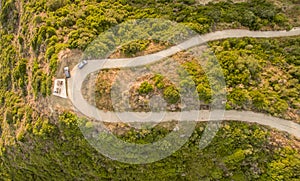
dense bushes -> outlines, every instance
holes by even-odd
[[[16,1],[14,0],[9,0],[7,1],[1,1],[1,8],[0,19],[1,25],[3,28],[4,26],[7,31],[12,32],[15,30],[15,26],[17,25],[18,16],[19,14],[18,10],[17,10],[15,5]]]
[[[228,2],[210,3],[206,6],[198,5],[196,1],[181,1],[169,3],[171,1],[157,1],[149,0],[145,5],[145,1],[113,1],[113,3],[109,1],[80,1],[52,0],[47,2],[43,1],[36,1],[25,3],[24,19],[24,32],[33,31],[29,41],[24,34],[21,41],[26,43],[31,40],[31,45],[36,54],[36,57],[41,57],[40,54],[44,55],[44,58],[50,62],[50,77],[56,73],[57,55],[60,48],[56,48],[56,44],[61,44],[66,48],[68,47],[73,49],[78,48],[83,50],[102,32],[117,24],[130,19],[155,17],[169,19],[186,25],[197,32],[204,33],[211,31],[220,23],[226,23],[238,25],[242,25],[251,29],[256,29],[274,27],[286,28],[288,25],[288,19],[284,12],[273,4],[264,0],[250,0],[249,2],[237,3]],[[150,42],[147,40],[142,40],[122,46],[122,52],[128,55],[134,54],[145,49]],[[97,45],[97,50],[102,56],[101,52],[111,51],[110,43]],[[31,23],[30,14],[35,13],[33,21],[37,30],[29,30],[27,24]],[[4,10],[8,9],[14,12],[14,1],[5,2]],[[5,12],[9,12],[8,10],[3,12],[3,20],[7,19]],[[159,7],[168,7],[163,10]],[[42,15],[47,13],[47,17]]]
[[[238,39],[232,39],[210,43],[215,52],[218,59],[223,69],[228,91],[228,108],[243,109],[250,109],[262,112],[267,112],[277,116],[282,116],[287,118],[298,119],[294,117],[288,117],[287,115],[295,114],[297,109],[299,109],[299,94],[300,90],[298,85],[299,83],[299,75],[295,72],[299,67],[297,61],[300,57],[297,51],[299,44],[299,37],[294,38],[268,39],[254,39],[250,38]]]
[[[124,53],[126,55],[130,56],[134,55],[138,52],[140,52],[146,49],[150,42],[150,40],[138,40],[140,41],[131,42],[123,46],[122,45],[121,52]]]
[[[86,121],[80,120],[70,113],[65,113],[60,115],[59,128],[60,132],[53,132],[50,139],[40,133],[46,130],[47,120],[44,127],[40,122],[34,127],[36,135],[25,134],[23,139],[26,143],[11,147],[7,147],[5,153],[0,162],[4,166],[0,168],[0,175],[2,178],[27,179],[33,179],[48,178],[59,179],[64,178],[69,180],[76,179],[90,180],[99,179],[120,179],[125,180],[129,179],[142,180],[168,180],[172,179],[203,180],[225,179],[232,180],[262,180],[275,179],[295,180],[299,179],[298,168],[300,159],[299,153],[289,146],[280,146],[280,142],[275,142],[269,130],[255,125],[250,125],[242,123],[232,122],[224,124],[211,144],[204,149],[199,149],[199,143],[205,127],[205,123],[198,124],[189,141],[179,150],[173,153],[171,156],[157,162],[141,165],[132,165],[112,160],[99,154],[85,139],[77,126],[78,124],[87,125]],[[153,128],[133,129],[121,133],[117,135],[127,142],[140,143],[145,143],[152,142],[159,139],[173,129],[174,124],[162,123]],[[19,150],[26,150],[26,154],[22,154]],[[79,166],[80,169],[73,169]],[[13,158],[14,162],[10,162]]]
[[[1,123],[0,134],[0,178],[14,180],[43,180],[51,178],[58,180],[64,178],[69,180],[80,179],[94,180],[99,179],[148,179],[166,180],[182,178],[191,180],[208,179],[230,179],[235,180],[265,178],[292,180],[299,179],[299,154],[288,148],[278,149],[269,144],[268,135],[265,131],[255,126],[228,125],[219,133],[211,147],[199,151],[198,145],[203,126],[196,130],[189,143],[171,156],[159,162],[142,166],[124,164],[104,158],[88,144],[77,127],[77,118],[69,113],[61,115],[58,122],[52,122],[56,118],[42,116],[43,110],[36,111],[34,103],[25,101],[31,100],[31,93],[36,99],[39,95],[48,96],[51,92],[52,79],[56,72],[58,59],[58,52],[65,48],[79,49],[84,50],[89,43],[102,32],[117,24],[130,19],[156,17],[177,21],[201,33],[210,32],[223,23],[232,24],[237,27],[242,25],[250,29],[289,28],[287,13],[264,0],[254,0],[247,2],[234,4],[230,2],[211,3],[207,6],[195,5],[196,1],[190,0],[171,1],[167,0],[148,0],[147,2],[139,0],[89,1],[50,0],[20,1],[22,6],[16,6],[18,2],[14,0],[1,1],[0,27],[0,119]],[[211,44],[220,60],[229,88],[228,108],[257,110],[279,115],[289,110],[299,110],[299,38],[284,40],[256,40],[250,39],[222,41]],[[185,64],[196,83],[200,98],[208,102],[214,93],[209,91],[209,84],[195,63]],[[179,101],[179,91],[164,82],[162,76],[156,75],[152,86],[161,90],[170,104]],[[133,53],[144,49],[145,42],[139,42],[132,48],[129,44],[124,52]],[[133,131],[124,138],[143,143],[143,135]],[[167,130],[158,130],[146,139],[154,140]],[[103,45],[100,50],[106,52],[111,47]],[[150,92],[149,84],[145,85],[145,94]],[[171,39],[172,32],[166,37]],[[187,85],[185,80],[181,85]],[[219,48],[225,51],[218,52]]]
[[[51,77],[42,71],[40,70],[38,71],[33,73],[33,80],[32,85],[34,98],[38,98],[38,97],[40,94],[45,97],[46,96],[51,94],[52,90],[52,81]]]
[[[25,95],[27,94],[27,87],[26,87],[28,83],[27,66],[27,60],[25,59],[21,59],[17,64],[14,70],[13,71],[13,75],[14,81],[17,87],[21,89],[24,96]]]
[[[52,136],[50,135],[55,134],[56,128],[55,126],[50,123],[49,124],[49,120],[44,118],[38,118],[35,123],[33,127],[32,132],[35,136],[38,136],[42,138],[46,138]]]
[[[3,90],[10,90],[12,87],[13,82],[12,81],[11,67],[13,67],[16,60],[16,52],[15,48],[11,45],[12,40],[13,42],[13,37],[9,35],[3,35],[3,32],[1,31],[0,39],[1,41],[0,47],[1,59],[1,64],[0,75],[1,79],[0,84],[0,88]]]
[[[289,119],[298,120],[297,111],[299,108],[299,75],[298,71],[299,67],[298,60],[300,55],[297,48],[300,44],[299,37],[294,37],[290,38],[260,39],[249,38],[237,39],[230,39],[219,41],[209,43],[221,66],[227,87],[227,98],[226,109],[250,110],[267,113],[277,116]],[[168,77],[165,78],[159,74],[154,75],[140,86],[138,92],[141,94],[148,94],[154,89],[154,94],[161,94],[169,104],[173,104],[178,103],[181,93],[186,90],[191,90],[194,81],[201,103],[210,104],[213,96],[218,96],[218,90],[213,87],[221,86],[213,82],[210,82],[207,76],[211,73],[215,76],[219,76],[218,70],[211,68],[205,68],[208,72],[204,72],[202,68],[197,61],[187,55],[187,58],[182,52],[173,57],[182,62],[182,66],[189,74],[192,80],[180,80],[178,90],[172,85],[166,82]],[[105,89],[110,89],[108,84]],[[103,80],[98,81],[103,82]]]
[[[50,11],[55,11],[64,6],[67,4],[67,0],[51,0],[47,2],[47,5]]]
[[[200,33],[205,33],[209,31],[218,23],[238,23],[251,29],[259,29],[265,26],[276,25],[286,27],[288,20],[281,10],[271,3],[264,0],[252,0],[248,2],[234,4],[230,2],[211,3],[206,6],[195,6],[196,2],[183,3],[179,2],[175,3],[170,3],[166,1],[155,2],[149,1],[145,7],[145,2],[127,2],[126,6],[123,1],[116,1],[112,4],[109,2],[103,1],[99,3],[89,2],[74,2],[74,3],[63,0],[52,0],[46,3],[48,8],[43,11],[55,11],[46,21],[51,21],[56,29],[67,27],[61,34],[68,34],[69,43],[71,48],[79,48],[84,49],[89,42],[97,35],[112,26],[124,21],[129,17],[130,19],[156,17],[161,17],[183,23]],[[33,45],[35,50],[39,44],[39,38],[36,38]],[[169,8],[162,10],[158,7],[162,7],[166,6]],[[37,2],[33,5],[36,7]],[[56,22],[53,20],[59,20]]]
[[[45,26],[41,26],[37,31],[31,43],[32,46],[36,54],[39,54],[40,48],[44,40],[46,43],[48,39],[52,38],[52,36],[56,35],[56,31],[53,27]]]
[[[235,4],[229,1],[226,2],[210,3],[207,6],[195,5],[194,6],[189,3],[182,3],[178,2],[171,4],[173,5],[168,4],[169,8],[164,10],[163,12],[158,12],[160,11],[159,4],[162,6],[167,4],[169,2],[152,2],[148,4],[152,9],[155,13],[162,14],[170,19],[174,20],[178,22],[182,22],[186,23],[193,29],[200,33],[204,33],[210,30],[215,24],[224,22],[229,23],[240,24],[250,29],[255,30],[259,29],[265,26],[274,26],[276,23],[280,26],[287,27],[288,25],[286,16],[282,16],[281,9],[277,7],[273,4],[268,1],[262,0],[250,0],[246,2],[236,3]],[[142,6],[143,2],[137,2],[133,1],[131,4],[138,7]],[[172,8],[174,15],[171,14]]]

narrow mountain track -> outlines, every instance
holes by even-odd
[[[175,120],[180,117],[180,114],[185,115],[184,120],[189,120],[189,114],[192,121],[193,111],[189,112],[167,112],[161,117],[162,114],[153,112],[149,113],[135,112],[119,113],[102,111],[91,105],[83,98],[81,91],[82,85],[87,75],[100,69],[104,69],[119,68],[140,66],[150,64],[175,54],[179,52],[211,41],[229,38],[240,38],[244,37],[265,38],[292,36],[300,35],[300,27],[287,31],[254,31],[235,29],[237,30],[230,30],[218,31],[202,35],[196,36],[184,42],[165,50],[152,54],[133,58],[113,59],[89,60],[87,65],[82,69],[78,69],[77,65],[71,72],[72,77],[68,79],[68,92],[69,98],[76,109],[87,117],[108,122],[144,122],[167,121],[172,119]],[[229,111],[221,111],[222,116],[222,120],[234,120],[238,121],[256,123],[278,129],[278,130],[287,132],[295,137],[300,138],[300,125],[291,121],[286,120],[259,113],[244,111],[236,111],[233,110]],[[215,121],[211,118],[212,112],[210,111],[202,111],[197,112],[198,116],[198,121]],[[156,118],[162,118],[160,119],[154,119]]]

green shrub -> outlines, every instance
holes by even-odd
[[[14,121],[12,112],[9,110],[7,110],[6,113],[6,120],[8,124],[12,124]]]
[[[38,25],[42,23],[43,21],[42,17],[38,15],[38,17],[37,15],[34,19],[35,24]]]
[[[38,119],[33,127],[33,134],[37,136],[41,136],[39,137],[45,138],[50,136],[54,133],[55,133],[56,130],[55,125],[51,124],[48,119],[38,118]]]
[[[199,100],[201,100],[207,102],[207,103],[210,102],[212,95],[210,87],[207,87],[201,84],[199,84],[196,89],[197,89],[198,94],[199,96]]]
[[[23,45],[24,41],[24,38],[22,36],[18,36],[18,41],[20,45]]]
[[[163,81],[163,76],[160,74],[156,74],[153,78],[154,81],[154,85],[158,87],[156,88],[162,89],[166,86],[165,85]]]
[[[55,47],[51,46],[47,48],[45,55],[46,60],[50,60],[52,56],[55,52]]]
[[[275,15],[274,20],[275,22],[281,25],[284,25],[285,22],[287,22],[287,19],[285,15],[281,13],[279,13]]]
[[[173,104],[178,102],[180,98],[180,95],[178,90],[173,86],[170,86],[166,88],[163,93],[165,99],[168,103]]]
[[[152,85],[148,82],[146,81],[142,83],[139,88],[138,91],[140,94],[147,94],[153,91],[154,90],[153,85]]]
[[[47,5],[50,11],[55,11],[60,8],[66,5],[67,1],[68,0],[49,0],[47,3]]]
[[[130,55],[134,55],[139,52],[143,51],[147,48],[150,43],[150,40],[140,40],[132,42],[131,42],[123,46],[122,45],[121,52],[123,53],[130,56]]]

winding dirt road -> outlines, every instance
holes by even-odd
[[[259,31],[237,30],[227,30],[214,32],[203,35],[196,36],[186,41],[168,49],[152,54],[133,58],[115,59],[89,60],[87,65],[82,69],[78,69],[77,65],[71,72],[72,77],[68,79],[68,92],[69,98],[77,110],[88,117],[98,120],[110,122],[148,122],[175,120],[194,120],[196,114],[198,118],[197,121],[204,121],[217,120],[214,114],[221,115],[222,119],[220,120],[233,120],[245,122],[254,122],[263,125],[269,126],[288,133],[297,137],[300,138],[300,125],[290,121],[258,113],[242,111],[222,111],[220,110],[215,112],[209,111],[171,112],[161,113],[142,113],[140,112],[136,113],[130,112],[125,113],[105,112],[89,104],[83,97],[81,90],[83,85],[82,85],[87,75],[93,72],[103,69],[119,68],[139,66],[150,64],[175,54],[176,53],[205,43],[211,41],[229,38],[254,37],[257,38],[268,38],[300,35],[300,28],[295,28],[289,31]]]

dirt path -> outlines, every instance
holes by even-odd
[[[237,30],[229,30],[219,31],[200,36],[196,36],[184,42],[165,50],[152,54],[139,57],[123,59],[113,59],[89,60],[89,63],[82,69],[79,70],[76,65],[71,73],[72,77],[68,81],[68,94],[71,101],[78,111],[90,118],[110,122],[148,122],[176,120],[190,120],[195,121],[230,120],[234,120],[246,122],[255,122],[259,124],[269,126],[276,129],[287,132],[299,138],[300,138],[300,125],[290,121],[258,113],[251,112],[229,111],[215,110],[217,111],[197,111],[199,110],[182,112],[163,112],[147,113],[139,112],[135,113],[131,112],[125,112],[119,113],[102,111],[91,105],[86,101],[81,93],[82,84],[88,74],[103,69],[119,68],[140,66],[150,64],[177,53],[183,50],[186,50],[195,46],[203,44],[209,41],[231,38],[252,37],[256,38],[261,37],[267,38],[300,35],[300,28],[295,28],[290,31],[259,31]]]

